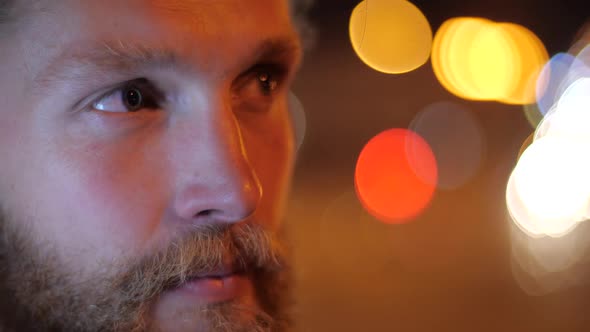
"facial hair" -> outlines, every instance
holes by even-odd
[[[199,318],[200,325],[196,331],[249,332],[275,332],[288,330],[291,324],[288,309],[291,303],[290,292],[290,272],[286,247],[282,236],[265,230],[259,223],[241,223],[225,226],[212,226],[200,227],[159,251],[148,256],[114,262],[91,277],[80,281],[81,275],[63,263],[52,244],[36,242],[24,226],[0,211],[0,331],[89,331],[159,331],[157,325],[150,316],[150,309],[161,293],[180,285],[196,275],[204,275],[216,269],[229,259],[240,270],[244,271],[251,277],[256,295],[256,306],[245,306],[231,301],[204,306],[190,313]]]

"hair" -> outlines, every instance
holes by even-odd
[[[12,9],[14,0],[0,0],[0,24],[4,24],[9,18],[11,9]]]
[[[311,23],[309,19],[309,13],[312,8],[314,4],[315,0],[289,0],[291,10],[291,14],[296,28],[300,34],[304,49],[306,51],[310,49],[314,46],[316,39],[316,31]]]
[[[0,42],[7,36],[9,36],[14,33],[14,29],[18,28],[15,23],[15,22],[25,16],[24,10],[29,10],[29,8],[35,8],[37,5],[31,0],[0,0]]]

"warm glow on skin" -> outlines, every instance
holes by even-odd
[[[235,252],[228,249],[230,236],[222,236],[210,230],[238,232],[244,238],[262,239],[253,244],[262,258],[279,241],[261,241],[279,236],[296,150],[287,101],[289,90],[302,54],[287,0],[201,0],[173,1],[65,0],[43,2],[42,11],[26,11],[17,32],[0,41],[0,116],[0,154],[4,157],[0,167],[0,219],[4,228],[14,228],[31,252],[22,261],[33,260],[37,263],[23,267],[20,304],[40,313],[37,324],[59,316],[57,324],[71,324],[55,330],[110,330],[97,324],[135,324],[131,321],[118,321],[116,301],[142,299],[142,311],[123,313],[130,319],[142,320],[158,331],[215,331],[215,322],[201,319],[207,306],[227,300],[228,306],[219,315],[232,318],[231,325],[247,329],[256,320],[253,313],[265,311],[271,316],[272,300],[261,298],[267,289],[278,287],[255,276],[255,266],[235,272]],[[133,273],[130,266],[143,261],[148,262],[147,270],[159,272],[114,289],[108,282]],[[188,284],[178,270],[195,279],[205,279],[204,288],[189,295],[168,289]],[[161,281],[143,294],[122,295],[116,292],[154,283],[167,273],[181,285]],[[230,283],[241,291],[219,291],[221,274],[228,275],[243,273]],[[106,311],[105,322],[79,316],[93,314],[89,307]],[[212,268],[205,277],[188,263],[201,259],[201,271]],[[159,257],[160,253],[176,250],[190,257]],[[26,286],[48,283],[41,294]],[[199,238],[211,239],[209,246],[189,242]],[[198,237],[205,230],[214,235]],[[76,329],[75,323],[90,325]],[[8,314],[0,313],[1,324]],[[79,303],[68,309],[66,303]],[[255,249],[244,255],[256,255]]]

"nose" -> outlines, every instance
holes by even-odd
[[[176,130],[178,140],[175,148],[177,156],[173,162],[177,164],[177,187],[174,199],[174,210],[180,219],[192,224],[229,223],[236,223],[245,220],[255,212],[260,202],[262,195],[262,188],[254,168],[248,158],[247,150],[241,132],[240,127],[232,111],[226,107],[217,107],[214,112],[201,112],[195,116],[189,116],[181,121],[176,127],[181,129]]]

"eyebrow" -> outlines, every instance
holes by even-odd
[[[113,71],[122,75],[135,72],[143,68],[159,68],[172,69],[183,72],[194,70],[189,63],[188,59],[182,59],[180,55],[169,49],[161,49],[133,43],[125,43],[121,41],[105,41],[101,43],[74,45],[57,57],[34,79],[35,86],[41,89],[47,88],[58,82],[95,79],[102,82],[107,74],[111,78]],[[237,65],[243,67],[254,65],[257,61],[281,61],[292,68],[299,65],[302,51],[299,39],[294,35],[263,39],[251,52]],[[98,77],[86,78],[88,69]]]

